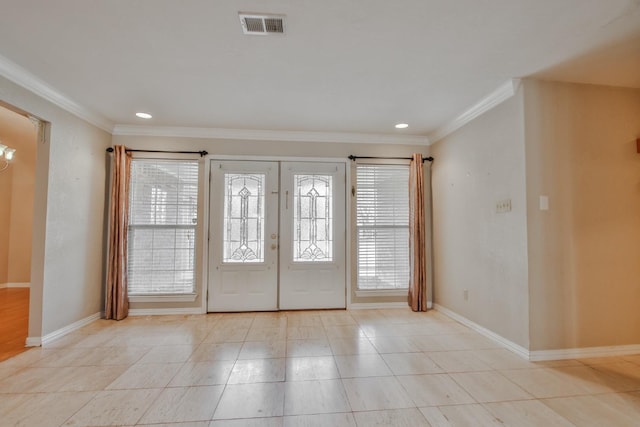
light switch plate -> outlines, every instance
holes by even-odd
[[[504,199],[506,200],[498,201],[496,204],[496,213],[503,213],[510,212],[512,209],[511,203],[511,199]]]
[[[545,211],[549,209],[549,205],[548,196],[544,195],[541,195],[539,199],[539,206],[540,210]]]

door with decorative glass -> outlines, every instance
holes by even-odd
[[[345,240],[345,163],[282,162],[281,166],[280,229],[281,236],[280,261],[279,309],[342,308],[346,307]]]
[[[278,276],[278,253],[277,248],[278,226],[278,162],[238,161],[211,161],[209,249],[208,311],[245,311],[278,310],[278,296],[277,280]]]
[[[208,307],[208,311],[243,311],[316,308],[344,308],[346,304],[345,245],[345,165],[340,163],[241,161],[212,161],[211,166]]]

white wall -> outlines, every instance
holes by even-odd
[[[35,174],[37,129],[29,119],[5,108],[1,108],[0,117],[0,138],[8,145],[17,150],[9,168],[0,175],[0,181],[6,173],[11,174],[12,184],[10,198],[4,200],[10,200],[11,212],[10,221],[6,224],[9,228],[7,283],[13,284],[29,284],[30,278],[32,229]]]
[[[37,132],[32,122],[26,117],[8,109],[0,106],[0,142],[5,145],[17,150],[14,158],[4,170],[0,171],[0,287],[8,283],[10,287],[18,283],[23,285],[30,283],[31,239],[31,231],[33,215],[33,204],[35,169],[35,155]],[[0,168],[6,166],[3,159],[0,163]]]
[[[25,89],[14,84],[0,77],[0,100],[51,123],[49,129],[44,131],[45,139],[38,142],[37,152],[32,255],[29,337],[39,337],[48,334],[102,310],[103,276],[103,253],[105,182],[105,148],[111,144],[111,135],[68,113]]]
[[[525,348],[529,347],[526,197],[523,95],[520,89],[515,96],[492,110],[479,117],[431,147],[435,160],[432,167],[434,256],[434,302],[459,314]],[[504,213],[496,213],[496,202],[510,199],[512,211]],[[468,290],[468,300],[464,298],[464,290]]]
[[[430,149],[425,145],[402,145],[318,143],[292,141],[288,142],[266,141],[244,141],[185,138],[122,136],[114,135],[113,144],[122,144],[135,149],[186,150],[207,150],[211,155],[255,156],[304,157],[312,158],[323,157],[332,157],[345,159],[351,154],[361,156],[376,156],[407,157],[416,152],[428,155]],[[350,251],[351,260],[352,302],[358,303],[407,302],[407,296],[391,297],[359,297],[355,296],[356,276],[355,251],[355,227],[352,227],[352,245]],[[200,307],[201,303],[199,295],[197,300],[193,303],[135,303],[130,306],[135,309]],[[355,185],[355,164],[351,163],[352,171],[352,184]],[[198,288],[202,290],[203,278],[199,274],[198,283]],[[200,264],[196,269],[197,273],[203,270]],[[197,247],[201,247],[201,243],[197,243]]]
[[[531,328],[531,350],[544,350],[640,344],[640,177],[640,155],[636,151],[635,139],[640,137],[640,90],[590,85],[559,83],[530,80],[524,82],[525,93],[528,219],[529,273]],[[539,209],[539,195],[549,196],[549,208],[546,212]]]
[[[514,97],[476,119],[432,147],[434,211],[435,302],[532,351],[560,350],[633,345],[640,345],[640,244],[640,155],[636,151],[635,139],[640,135],[640,90],[589,85],[549,82],[526,79]],[[506,214],[495,214],[495,201],[511,198],[513,210]],[[540,196],[548,196],[549,210],[540,210]],[[469,290],[469,301],[463,299],[463,289]]]
[[[0,285],[4,285],[8,282],[10,237],[11,207],[13,182],[12,170],[7,170],[0,172],[0,196],[3,201],[0,205]]]

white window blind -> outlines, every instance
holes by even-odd
[[[357,191],[356,204],[358,289],[363,290],[398,289],[407,289],[409,278],[409,200],[408,189],[409,167],[401,165],[364,165],[357,165]]]
[[[198,162],[189,160],[133,159],[131,165],[129,230],[128,239],[128,291],[130,295],[180,294],[193,293],[195,288],[195,234],[197,222]]]

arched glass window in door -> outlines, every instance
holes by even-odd
[[[294,244],[293,257],[295,262],[329,262],[333,261],[332,202],[332,175],[294,175]]]
[[[227,173],[225,177],[224,200],[224,218],[223,261],[229,263],[239,262],[244,263],[257,263],[264,262],[264,209],[265,197],[264,192],[265,174],[249,174]]]

